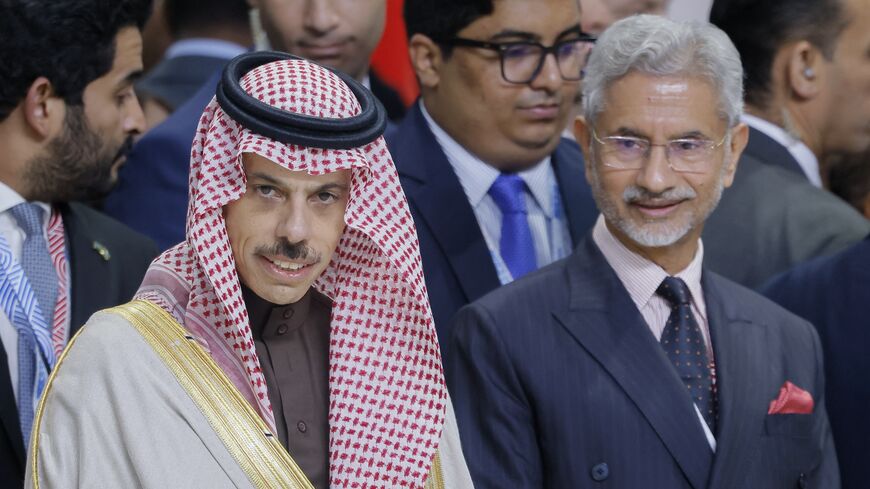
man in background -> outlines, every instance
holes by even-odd
[[[843,489],[858,489],[864,487],[870,475],[870,445],[866,442],[870,436],[870,420],[866,414],[870,405],[870,385],[866,380],[870,367],[870,337],[867,333],[867,303],[870,296],[870,236],[862,241],[833,256],[820,257],[776,277],[762,289],[767,296],[786,308],[811,322],[816,328],[820,337],[825,360],[826,400],[841,473]]]
[[[715,0],[709,19],[733,38],[746,71],[746,122],[750,128],[749,142],[732,188],[725,196],[705,228],[708,265],[714,270],[745,285],[756,288],[773,275],[816,256],[830,254],[862,239],[870,230],[868,221],[834,195],[822,189],[819,163],[837,152],[860,152],[870,146],[870,14],[870,0]]]
[[[669,4],[671,0],[580,0],[582,15],[582,26],[584,31],[592,35],[599,35],[609,26],[618,20],[632,15],[643,14],[665,15]]]
[[[447,348],[451,318],[461,306],[531,271],[566,256],[593,223],[597,213],[588,187],[582,178],[582,158],[576,144],[561,137],[579,89],[581,71],[594,41],[580,30],[580,13],[575,0],[482,0],[470,3],[462,0],[406,0],[405,11],[410,57],[421,87],[421,97],[397,129],[386,136],[410,204],[419,235],[426,280],[442,350]]]
[[[104,210],[112,216],[154,239],[162,250],[183,240],[187,197],[190,145],[203,110],[214,94],[217,77],[212,77],[199,91],[162,124],[152,130],[136,144],[127,164],[121,173],[119,186],[105,202]],[[399,99],[397,94],[379,89],[377,79],[369,74],[369,58],[383,31],[385,19],[385,0],[335,2],[328,0],[293,0],[289,1],[262,0],[250,3],[255,10],[252,22],[256,31],[262,23],[266,36],[257,42],[260,48],[269,48],[311,58],[347,73],[363,83],[368,79],[373,92],[380,100]],[[149,208],[140,205],[142,201],[152,202]],[[397,106],[386,101],[385,106]]]
[[[0,30],[4,37],[0,50],[0,194],[0,340],[0,487],[22,487],[24,473],[25,453],[36,405],[48,376],[67,341],[94,311],[130,300],[156,251],[152,242],[77,201],[99,199],[112,187],[134,136],[144,128],[143,116],[132,87],[142,68],[140,30],[150,12],[150,0],[127,0],[107,3],[90,0],[3,0],[0,4]]]
[[[198,89],[230,59],[246,51],[253,44],[247,14],[248,9],[245,0],[165,0],[161,9],[153,14],[164,16],[170,34],[174,40],[163,55],[163,59],[136,83],[136,92],[140,99],[146,119],[146,130],[152,128],[161,122],[184,102],[194,95]]]

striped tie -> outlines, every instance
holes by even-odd
[[[25,233],[26,237],[23,244],[20,262],[23,271],[35,294],[38,307],[45,321],[50,324],[53,314],[56,300],[58,279],[47,246],[43,229],[43,209],[38,204],[21,203],[11,209],[11,213]],[[24,321],[25,325],[18,330],[18,379],[19,417],[26,446],[29,442],[29,438],[34,412],[33,404],[36,364],[37,359],[36,343],[33,328]]]

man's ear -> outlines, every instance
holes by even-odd
[[[726,166],[723,177],[723,184],[726,188],[731,186],[735,175],[740,157],[747,144],[749,136],[748,126],[744,123],[739,123],[734,128],[730,129],[731,135],[729,156],[729,160],[724,162]]]
[[[51,137],[62,121],[65,113],[65,102],[60,98],[56,96],[53,86],[47,78],[39,77],[29,87],[23,101],[23,112],[26,123],[40,138],[47,138]]]
[[[408,47],[411,64],[414,70],[421,87],[432,89],[437,87],[440,80],[440,71],[443,64],[443,53],[439,45],[427,36],[418,33],[411,36],[408,43]]]
[[[575,118],[574,123],[573,130],[576,142],[579,144],[584,157],[584,167],[587,179],[589,181],[589,173],[592,165],[591,142],[591,129],[584,116],[580,115]]]
[[[791,93],[801,99],[806,100],[814,98],[821,92],[825,74],[824,66],[825,60],[823,55],[817,48],[807,41],[801,40],[787,47],[785,76]]]

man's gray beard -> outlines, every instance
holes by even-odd
[[[713,197],[709,207],[700,210],[703,214],[700,219],[692,214],[685,222],[638,225],[633,221],[620,215],[617,207],[602,188],[596,164],[592,161],[590,170],[591,180],[590,184],[594,200],[607,222],[618,229],[638,245],[649,248],[667,247],[674,244],[684,237],[699,224],[703,224],[719,203],[724,189],[724,166],[715,184]],[[632,185],[624,190],[622,197],[623,201],[627,203],[636,198],[654,196],[668,200],[691,199],[698,197],[696,193],[691,187],[679,187],[657,194],[652,193],[640,187]],[[723,161],[727,161],[727,151]]]

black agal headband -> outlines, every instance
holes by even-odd
[[[279,60],[305,60],[285,53],[266,51],[243,53],[231,60],[225,68],[216,90],[217,102],[226,114],[246,128],[260,135],[286,144],[329,149],[348,149],[363,146],[373,141],[383,134],[387,123],[386,111],[380,102],[360,83],[348,75],[327,67],[341,79],[355,95],[362,109],[358,115],[347,118],[322,118],[296,114],[270,106],[250,95],[242,88],[240,81],[243,76],[256,67]]]

